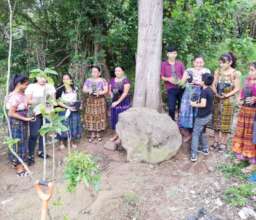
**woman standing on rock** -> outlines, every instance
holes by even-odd
[[[27,117],[28,107],[28,100],[24,93],[29,83],[29,81],[27,77],[20,75],[15,75],[12,79],[10,85],[10,94],[6,98],[6,105],[8,112],[9,120],[10,118],[11,134],[12,138],[16,138],[19,139],[18,145],[13,147],[16,152],[21,159],[25,162],[27,152],[28,144],[27,133],[28,135],[28,122],[34,118]],[[11,162],[15,168],[18,176],[22,176],[26,175],[25,169],[21,163],[10,153],[9,158]]]
[[[118,119],[119,114],[125,111],[130,108],[131,102],[129,93],[130,87],[130,83],[124,73],[124,69],[119,66],[115,68],[115,78],[112,79],[109,85],[109,90],[111,98],[112,96],[111,116],[111,126],[113,130],[115,130]],[[116,134],[109,140],[114,141],[118,140],[118,135]]]
[[[182,97],[179,118],[179,126],[184,137],[184,142],[186,142],[190,140],[192,135],[193,125],[194,120],[197,113],[197,108],[193,108],[190,104],[191,100],[195,101],[199,100],[201,91],[202,75],[206,73],[210,73],[210,70],[204,67],[204,60],[202,56],[197,56],[194,58],[193,65],[195,66],[186,70],[183,76],[182,83],[186,83],[186,87]]]
[[[88,141],[91,142],[97,139],[97,141],[101,141],[102,140],[101,133],[102,132],[106,129],[107,125],[107,108],[105,96],[108,92],[108,86],[107,81],[103,78],[100,77],[101,73],[101,69],[97,66],[93,66],[91,70],[91,78],[87,79],[84,84],[83,91],[84,93],[89,94],[89,95],[86,101],[85,110],[85,126],[86,128],[89,132],[89,137]]]
[[[235,69],[236,65],[236,60],[235,56],[231,53],[227,53],[222,55],[219,60],[220,64],[220,68],[215,71],[213,90],[215,93],[214,108],[213,121],[213,125],[215,132],[215,141],[212,147],[221,151],[226,150],[227,136],[230,132],[232,123],[235,95],[239,92],[240,88],[240,72]]]
[[[238,121],[235,134],[233,138],[232,149],[236,155],[237,161],[244,160],[248,160],[251,165],[242,170],[246,173],[253,172],[256,168],[256,109],[256,62],[249,65],[249,74],[245,81],[243,89],[241,93],[241,98],[240,102],[241,106],[238,118]]]
[[[62,132],[59,136],[58,134],[58,138],[61,142],[60,149],[64,149],[65,148],[64,141],[66,141],[68,137],[69,134],[70,136],[71,141],[71,145],[74,149],[75,148],[77,147],[76,143],[81,137],[81,121],[79,109],[80,109],[80,101],[78,101],[78,93],[73,83],[72,78],[70,74],[64,74],[62,78],[62,85],[57,90],[56,97],[58,100],[58,105],[65,109],[65,111],[61,112],[60,113],[61,116],[65,116],[64,124],[69,129],[68,132]]]

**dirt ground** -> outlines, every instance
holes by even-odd
[[[82,184],[77,188],[76,192],[72,193],[67,192],[63,173],[64,165],[64,158],[67,153],[67,149],[63,151],[57,151],[57,176],[54,186],[54,195],[50,202],[49,208],[50,212],[50,219],[59,220],[164,220],[186,220],[188,216],[195,215],[199,209],[203,208],[213,217],[208,219],[231,220],[236,220],[240,219],[238,215],[239,210],[224,203],[223,198],[223,193],[227,187],[235,183],[231,180],[226,179],[216,168],[219,164],[225,163],[229,160],[225,153],[210,152],[209,156],[200,156],[198,163],[192,163],[189,159],[188,146],[183,146],[176,157],[169,161],[156,165],[151,165],[140,163],[127,163],[125,152],[115,151],[108,151],[103,148],[103,144],[109,137],[108,133],[102,144],[89,144],[86,140],[82,140],[77,150],[88,152],[95,155],[100,164],[102,171],[101,190],[96,194],[90,193]],[[0,157],[0,171],[1,175],[0,184],[0,220],[33,220],[40,219],[40,210],[41,204],[33,187],[33,183],[29,177],[16,177],[15,173],[8,163],[6,152],[2,150]],[[36,158],[36,164],[31,168],[35,179],[41,179],[43,164],[41,158]],[[48,161],[48,175],[51,176],[51,158]]]

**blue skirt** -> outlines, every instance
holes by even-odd
[[[120,104],[113,108],[111,108],[111,127],[114,131],[116,129],[116,125],[118,121],[118,118],[119,114],[125,111],[131,107],[131,103],[130,98],[129,96],[125,98]]]
[[[25,161],[28,148],[28,122],[23,121],[18,119],[12,118],[10,116],[10,123],[12,135],[12,138],[17,139],[15,138],[19,139],[19,140],[18,144],[13,146],[13,149],[23,161],[24,159]],[[14,155],[10,152],[9,153],[9,160],[14,163],[17,164],[19,164],[20,163]]]
[[[75,112],[71,112],[69,116],[66,120],[63,121],[63,124],[70,130],[67,132],[62,132],[61,134],[57,134],[57,139],[60,140],[67,140],[68,136],[68,132],[72,140],[76,140],[81,138],[82,129],[81,125],[81,121],[80,112],[78,111],[73,111]],[[64,111],[59,113],[61,117],[62,116],[65,116],[66,111]]]
[[[179,119],[178,123],[180,128],[193,128],[193,126],[194,120],[197,114],[198,109],[191,106],[190,101],[191,103],[191,98],[193,94],[200,96],[201,92],[201,88],[199,86],[195,86],[187,85],[183,95],[182,97],[180,110]]]

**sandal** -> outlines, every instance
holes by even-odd
[[[29,175],[28,174],[28,173],[25,169],[22,164],[17,164],[15,170],[16,168],[16,173],[18,177],[21,177]]]
[[[218,147],[218,151],[220,152],[224,152],[227,148],[228,147],[224,144],[220,144]]]
[[[244,174],[248,174],[253,172],[256,171],[256,165],[254,164],[249,165],[248,167],[246,167],[241,170]]]
[[[42,159],[44,159],[44,153],[41,151],[38,152],[38,157]],[[46,159],[50,158],[50,157],[47,153],[46,155]]]
[[[100,142],[102,141],[102,139],[99,133],[97,133],[96,138],[97,136],[97,141]]]

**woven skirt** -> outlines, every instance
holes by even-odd
[[[232,143],[232,149],[239,157],[240,158],[247,158],[252,161],[256,161],[256,144],[253,144],[253,126],[256,113],[256,108],[250,107],[242,106],[239,113],[238,118],[235,135],[234,135]]]
[[[106,100],[104,96],[96,97],[98,96],[89,96],[86,101],[85,112],[84,118],[85,122],[85,128],[89,131],[94,131],[96,132],[103,131],[106,129],[107,125],[107,109]]]

